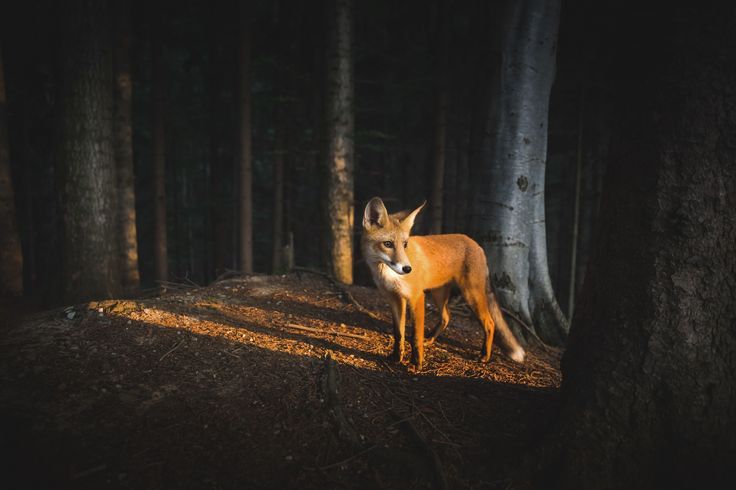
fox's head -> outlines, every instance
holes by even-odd
[[[398,274],[403,275],[411,272],[412,267],[405,249],[407,248],[411,229],[417,215],[425,205],[426,201],[413,211],[403,211],[389,215],[381,198],[375,197],[369,201],[364,211],[363,224],[363,252],[366,260],[381,262],[385,264]]]

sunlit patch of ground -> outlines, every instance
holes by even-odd
[[[1,369],[4,443],[14,450],[10,471],[39,484],[66,482],[76,487],[167,488],[205,486],[209,488],[295,486],[305,488],[430,486],[432,481],[416,471],[372,466],[337,434],[321,382],[327,353],[337,361],[341,402],[346,416],[365,446],[414,450],[396,417],[410,419],[439,457],[451,488],[502,487],[509,470],[549,422],[555,411],[559,383],[558,356],[532,348],[526,365],[516,365],[495,349],[490,364],[476,362],[481,343],[481,328],[471,319],[454,316],[444,337],[427,349],[425,371],[412,375],[405,366],[385,361],[391,345],[388,306],[373,288],[352,287],[350,291],[361,304],[385,319],[378,322],[343,300],[329,282],[318,276],[303,274],[284,277],[256,277],[227,280],[207,288],[183,289],[152,299],[93,303],[30,318],[22,327],[3,333]],[[437,315],[429,313],[428,324],[433,327]]]

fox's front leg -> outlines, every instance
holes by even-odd
[[[393,349],[390,355],[390,359],[400,362],[402,362],[405,354],[405,335],[406,313],[406,301],[403,297],[396,295],[392,295],[389,299],[393,317],[394,341]]]
[[[411,305],[414,322],[414,330],[412,350],[412,363],[417,371],[421,371],[424,359],[424,335],[425,299],[425,295],[423,292],[413,299]]]

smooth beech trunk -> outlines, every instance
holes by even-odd
[[[17,296],[23,294],[23,258],[17,223],[14,196],[14,189],[11,175],[7,121],[6,98],[2,52],[2,46],[0,46],[0,296]]]
[[[354,127],[351,40],[351,0],[329,0],[327,7],[328,12],[327,71],[327,86],[324,111],[326,144],[325,157],[327,183],[326,190],[328,270],[333,277],[342,283],[351,284],[353,280],[354,165],[353,134]]]
[[[606,11],[597,24],[606,65],[600,66],[596,97],[610,99],[615,110],[609,162],[600,215],[603,225],[577,305],[563,366],[561,417],[547,447],[543,472],[538,475],[540,486],[551,488],[732,488],[736,482],[736,270],[736,73],[731,60],[736,49],[736,7],[726,3],[709,9],[669,5],[664,10],[632,3]],[[613,34],[627,32],[624,43]],[[650,29],[655,20],[658,26],[656,34]]]
[[[94,298],[111,297],[121,292],[117,243],[116,194],[117,186],[113,142],[113,103],[112,54],[110,34],[110,14],[107,2],[89,1],[76,1],[66,7],[62,19],[63,31],[61,54],[61,80],[60,93],[61,115],[58,154],[60,195],[62,207],[63,251],[62,284],[64,299],[69,302],[77,302]]]
[[[115,119],[115,154],[118,190],[118,229],[121,277],[124,289],[128,292],[134,292],[139,288],[140,280],[138,265],[138,254],[135,197],[131,115],[132,87],[129,51],[130,47],[130,3],[126,0],[115,0],[115,46],[114,57]]]
[[[556,300],[548,272],[544,194],[547,147],[549,97],[555,74],[555,58],[560,9],[559,0],[521,0],[509,2],[505,21],[500,72],[494,84],[496,94],[492,99],[488,125],[490,138],[485,139],[479,155],[484,164],[474,177],[476,189],[473,195],[472,229],[486,251],[493,282],[502,304],[533,326],[541,338],[550,343],[561,345],[567,335],[568,323]]]

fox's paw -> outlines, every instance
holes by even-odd
[[[404,353],[403,351],[398,350],[394,349],[387,357],[390,361],[399,363],[403,363]]]
[[[422,370],[422,363],[418,364],[410,363],[407,369],[409,373],[414,374],[420,373]]]
[[[425,346],[429,346],[433,344],[435,340],[435,338],[433,337],[429,337],[431,338],[425,339],[424,344]]]

